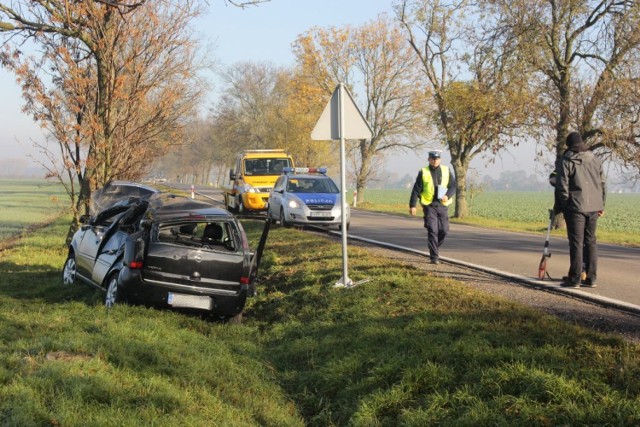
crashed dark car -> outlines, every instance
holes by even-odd
[[[111,306],[120,302],[138,303],[203,313],[234,322],[240,322],[247,297],[254,292],[254,269],[252,254],[243,228],[240,222],[226,210],[184,197],[163,193],[156,193],[144,198],[127,197],[91,217],[83,217],[83,225],[74,235],[69,248],[69,253],[63,269],[63,283],[67,285],[79,280],[106,291],[105,304]]]

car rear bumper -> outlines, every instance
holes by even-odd
[[[233,316],[243,311],[247,299],[249,286],[239,284],[236,290],[221,289],[164,282],[144,279],[140,270],[133,270],[125,267],[120,274],[120,280],[126,298],[139,303],[181,309],[207,311],[222,316]]]

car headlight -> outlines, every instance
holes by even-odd
[[[295,209],[300,208],[300,203],[299,203],[295,200],[292,199],[288,201],[288,206]]]
[[[245,192],[252,193],[258,193],[258,191],[252,186],[248,184],[246,184],[245,187]]]

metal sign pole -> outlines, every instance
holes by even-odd
[[[313,140],[340,140],[340,181],[341,193],[340,197],[341,207],[341,229],[343,261],[343,274],[341,279],[333,287],[351,287],[356,286],[348,276],[347,255],[347,230],[346,201],[346,168],[345,139],[367,139],[373,136],[371,128],[355,103],[345,84],[339,83],[310,135]]]
[[[347,239],[347,225],[345,208],[346,204],[346,176],[345,143],[344,120],[344,87],[343,83],[339,83],[339,121],[340,143],[340,167],[341,189],[341,226],[342,248],[342,257],[343,271],[342,282],[337,284],[338,286],[342,285],[346,287],[351,287],[352,282],[348,275]]]

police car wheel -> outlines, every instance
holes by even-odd
[[[346,230],[349,231],[350,226],[350,222],[348,222],[346,226]],[[338,227],[339,230],[342,230],[342,224],[339,224]]]
[[[281,208],[280,213],[280,225],[284,227],[289,227],[290,225],[291,224],[287,222],[285,218],[285,214],[283,208]]]

